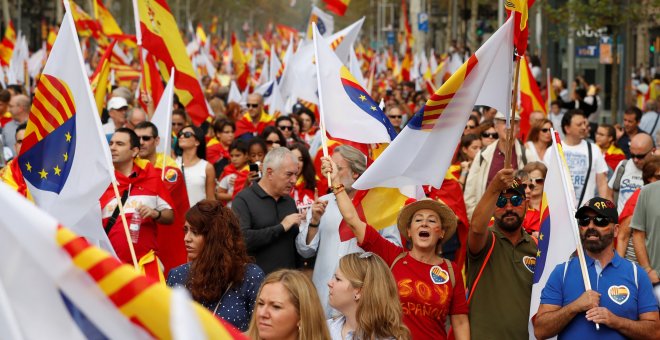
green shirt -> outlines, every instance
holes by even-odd
[[[536,258],[537,246],[535,240],[521,229],[523,238],[514,246],[499,229],[492,228],[492,233],[488,234],[486,245],[480,253],[472,255],[468,249],[467,276],[467,286],[471,287],[477,276],[492,243],[495,234],[494,249],[482,273],[469,305],[470,332],[472,339],[529,339],[528,326],[529,310],[533,280],[533,274]]]
[[[658,214],[658,210],[660,199],[660,181],[647,185],[642,188],[638,199],[630,225],[632,229],[639,230],[646,233],[646,241],[645,243],[650,265],[656,272],[660,273],[660,214]]]

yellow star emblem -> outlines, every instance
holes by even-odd
[[[26,164],[26,168],[28,172],[31,172],[32,168],[31,164],[28,162]]]
[[[371,110],[374,111],[378,110],[377,109],[375,106],[371,106]]]
[[[365,101],[366,100],[366,96],[364,95],[360,95],[359,98],[361,101]]]
[[[69,142],[70,142],[72,137],[70,133],[68,131],[65,135],[66,141]]]
[[[53,169],[55,174],[56,175],[60,176],[61,170],[59,167],[60,166],[57,166]]]
[[[43,169],[39,172],[41,179],[46,179],[48,174],[49,173],[44,170],[46,169]]]
[[[539,240],[543,240],[544,235],[541,233],[539,235]]]
[[[68,161],[68,153],[65,153],[63,154],[64,162],[66,162]]]
[[[537,250],[537,255],[535,256],[540,257],[541,255],[541,251],[539,250]]]

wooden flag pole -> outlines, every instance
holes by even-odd
[[[118,189],[116,181],[112,181],[113,188],[118,204],[120,215],[125,233],[130,252],[134,267],[138,272],[139,270],[138,263],[135,252],[130,235],[129,228],[125,215],[123,204],[121,201],[121,196]],[[136,211],[135,213],[140,213]]]
[[[515,121],[517,104],[518,96],[519,76],[520,64],[520,57],[515,53],[515,62],[514,83],[511,106],[511,115],[509,121],[509,126],[507,130],[507,135],[506,150],[505,154],[504,169],[512,168],[511,160],[512,151],[515,145],[515,138],[514,134],[515,128]]]

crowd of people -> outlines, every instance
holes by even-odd
[[[130,89],[116,88],[108,101],[102,117],[121,197],[110,186],[100,200],[104,228],[119,259],[128,264],[136,260],[147,277],[189,289],[193,299],[254,339],[528,339],[528,320],[534,269],[526,259],[537,258],[540,229],[540,213],[554,128],[561,137],[564,156],[571,175],[578,209],[576,215],[593,290],[584,291],[576,257],[555,268],[544,290],[532,332],[538,337],[660,338],[660,319],[652,285],[660,285],[660,214],[657,209],[660,193],[660,150],[655,147],[660,134],[659,96],[625,110],[621,124],[599,124],[600,100],[589,85],[575,85],[571,94],[559,80],[553,84],[558,99],[551,104],[547,115],[535,111],[526,116],[530,129],[520,132],[520,114],[511,123],[514,133],[509,135],[505,114],[489,107],[474,107],[456,149],[453,166],[469,221],[466,240],[457,237],[458,213],[441,200],[428,198],[405,204],[395,225],[377,231],[354,207],[354,182],[365,172],[373,155],[348,141],[334,140],[328,157],[321,157],[318,109],[301,101],[277,118],[266,113],[263,95],[252,92],[244,103],[226,102],[226,88],[207,84],[207,101],[216,103],[214,119],[195,126],[176,97],[172,114],[172,155],[155,152],[163,133],[150,120],[154,106],[140,107]],[[2,180],[24,195],[29,195],[17,163],[32,101],[17,85],[0,91],[0,113],[8,112],[2,126]],[[428,92],[415,90],[415,83],[397,82],[390,73],[380,73],[373,97],[386,103],[384,112],[398,134],[424,103]],[[120,200],[130,223],[130,239],[126,237],[119,214]],[[456,264],[457,249],[465,249],[465,268]],[[180,247],[186,258],[166,255],[171,247]],[[345,242],[339,235],[345,227],[355,236]],[[452,242],[461,244],[450,251],[445,246]],[[508,147],[512,147],[510,164],[506,164]]]

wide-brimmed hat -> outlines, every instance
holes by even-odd
[[[500,111],[497,111],[496,116],[495,114],[494,119],[499,120],[506,120],[506,117],[504,113]],[[514,120],[516,121],[520,121],[520,115],[518,114],[517,113]]]
[[[422,209],[429,209],[436,212],[440,217],[442,226],[445,231],[442,241],[443,244],[452,237],[456,230],[457,226],[457,218],[455,214],[445,203],[440,200],[434,200],[430,198],[425,198],[406,205],[401,209],[397,222],[397,226],[401,234],[410,242],[407,231],[414,213]]]

